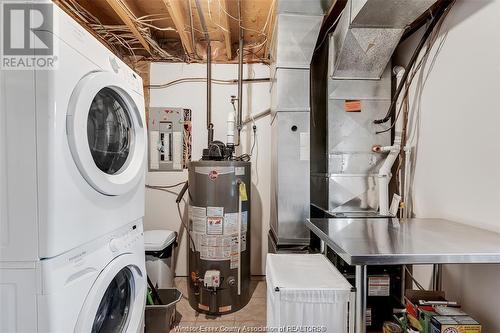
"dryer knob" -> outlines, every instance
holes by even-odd
[[[119,250],[122,246],[123,245],[121,240],[119,239],[112,239],[109,243],[109,247],[112,252],[115,252]]]

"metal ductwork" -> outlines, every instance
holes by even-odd
[[[330,75],[335,79],[379,79],[384,71],[406,28],[434,4],[437,0],[349,0],[335,31],[332,35],[332,48],[331,61],[333,65],[330,69]]]
[[[272,152],[271,169],[271,185],[270,240],[269,244],[271,252],[302,251],[309,243],[309,232],[305,225],[305,219],[309,217],[309,180],[307,176],[309,172],[309,104],[310,63],[323,18],[324,10],[329,7],[328,0],[310,0],[306,1],[288,0],[276,0],[277,14],[270,50],[272,83],[271,88],[271,111],[272,115],[271,132],[271,148]]]

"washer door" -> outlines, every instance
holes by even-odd
[[[84,305],[81,311],[74,332],[109,333],[136,332],[141,324],[145,304],[146,282],[145,275],[137,265],[129,263],[134,256],[130,255],[122,255],[111,262],[100,274],[86,298]]]
[[[145,128],[142,116],[142,105],[137,105],[128,92],[127,85],[116,75],[106,72],[96,72],[88,75],[79,82],[71,97],[67,118],[67,134],[72,156],[81,174],[94,189],[106,195],[122,195],[133,189],[144,175],[143,171],[146,151]]]

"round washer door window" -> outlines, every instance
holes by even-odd
[[[88,75],[80,80],[71,97],[67,115],[67,135],[72,156],[79,171],[89,185],[102,194],[114,196],[124,194],[134,189],[144,176],[146,145],[146,135],[144,115],[144,103],[142,95],[132,99],[133,92],[128,84],[112,73],[106,72],[97,72]]]
[[[126,104],[117,92],[110,88],[102,88],[94,98],[90,107],[87,122],[87,136],[90,149],[94,161],[99,169],[108,174],[115,174],[122,168],[127,160],[130,153],[133,130],[131,121],[129,117],[130,112],[127,108]]]
[[[93,323],[91,333],[120,333],[125,331],[128,321],[133,298],[134,282],[132,272],[126,267],[117,273],[109,285],[100,303]]]

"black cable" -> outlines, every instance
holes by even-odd
[[[250,154],[251,157],[253,154],[254,149],[256,142],[256,129],[257,129],[256,125],[253,125],[252,130],[253,128],[253,142]]]
[[[146,185],[145,184],[146,188],[155,189],[163,189],[174,188],[186,183],[186,181],[185,181],[172,185]]]
[[[163,84],[153,84],[144,86],[151,89],[162,89],[170,87],[178,84],[195,82],[198,83],[206,83],[206,78],[196,77],[188,77],[174,80]],[[212,84],[229,85],[233,85],[238,83],[238,79],[231,79],[227,80],[219,79],[212,79]],[[243,79],[242,82],[245,84],[270,82],[272,78],[251,78],[247,79]]]
[[[435,39],[430,38],[432,39],[428,41],[425,53],[421,58],[419,62],[415,67],[411,69],[412,74],[407,81],[406,88],[404,93],[403,100],[407,99],[409,94],[409,90],[414,78],[429,55],[431,50],[434,45]],[[376,131],[375,134],[379,134],[387,132],[394,128],[400,115],[404,103],[402,103],[399,108],[395,118],[392,124],[389,128],[380,131]],[[443,15],[439,24],[436,28],[434,35],[437,36],[432,38],[436,38],[439,34],[442,24],[446,16]],[[447,9],[447,12],[454,5],[455,1],[453,1]],[[445,13],[446,15],[446,10]]]
[[[326,31],[320,43],[315,47],[314,52],[316,52],[323,44],[327,38],[332,29],[336,27],[339,21],[343,14],[344,10],[342,10],[342,11],[335,20]]]
[[[181,190],[176,199],[176,203],[180,204],[179,203],[183,200],[182,199],[189,186],[188,181],[186,181],[180,184],[184,184],[183,188]]]
[[[450,6],[453,3],[451,2],[446,5],[438,9],[435,16],[431,20],[431,21],[423,35],[412,56],[409,62],[406,67],[407,69],[404,73],[402,78],[397,88],[395,95],[392,100],[389,109],[386,114],[385,118],[374,120],[373,123],[376,124],[381,124],[386,122],[390,120],[394,111],[395,107],[408,77],[410,70],[414,65],[417,60],[420,53],[427,40],[433,31],[436,25],[439,21],[445,12]]]
[[[194,240],[190,232],[188,227],[185,222],[182,216],[180,207],[180,203],[177,202],[177,209],[180,220],[182,225],[185,229],[193,247],[194,252],[196,252],[196,248]]]

